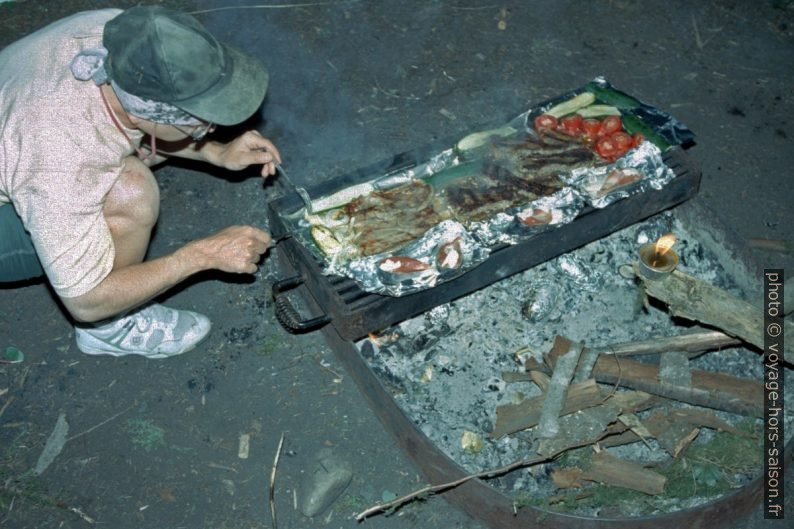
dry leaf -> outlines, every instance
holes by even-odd
[[[175,497],[171,488],[165,488],[160,490],[160,496],[163,501],[168,502],[175,502]]]

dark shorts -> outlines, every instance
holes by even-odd
[[[15,282],[43,276],[44,272],[35,251],[29,234],[25,229],[21,220],[11,204],[1,204],[0,209],[0,282]]]

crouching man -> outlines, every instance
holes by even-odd
[[[75,321],[77,346],[86,354],[137,355],[161,359],[191,350],[210,332],[210,322],[204,315],[153,304],[150,300],[199,271],[214,269],[235,273],[254,273],[271,240],[268,233],[252,226],[234,226],[187,244],[167,256],[143,261],[159,213],[159,188],[150,167],[170,156],[201,160],[233,171],[260,164],[262,177],[274,174],[281,155],[273,144],[253,129],[226,144],[206,138],[217,126],[240,124],[258,110],[265,96],[269,74],[258,59],[217,41],[193,16],[150,6],[82,12],[52,24],[0,50],[0,282],[12,282],[45,275]]]

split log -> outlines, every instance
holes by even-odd
[[[763,384],[754,380],[744,379],[721,373],[699,370],[691,370],[691,387],[682,387],[659,383],[659,365],[619,358],[612,355],[601,355],[596,362],[593,371],[593,376],[598,382],[616,384],[653,394],[692,404],[750,416],[760,417],[763,413]],[[558,336],[552,350],[546,358],[552,370],[560,350],[564,350],[566,342],[571,343],[566,338]]]
[[[650,495],[663,494],[667,479],[659,473],[647,469],[636,463],[620,459],[601,450],[593,456],[591,468],[581,477],[587,480],[639,491]]]
[[[763,312],[761,308],[740,299],[721,288],[717,287],[697,278],[676,270],[664,278],[656,280],[647,280],[636,274],[642,281],[646,294],[666,304],[672,315],[718,328],[728,334],[739,338],[763,350],[764,346],[763,325],[764,321]],[[785,346],[783,356],[786,362],[794,364],[794,322],[783,321]]]
[[[661,356],[659,364],[660,366],[659,379],[662,384],[684,387],[691,387],[691,370],[689,364],[689,358],[683,353],[673,352]]]
[[[540,420],[542,407],[546,397],[542,395],[526,399],[518,404],[505,404],[496,408],[497,419],[494,430],[488,435],[493,438],[499,438],[537,425]],[[565,403],[559,414],[564,416],[580,410],[601,404],[605,398],[600,391],[595,380],[591,379],[582,383],[572,385],[567,393]]]
[[[626,342],[595,348],[599,353],[618,356],[645,355],[673,352],[680,352],[689,353],[690,358],[707,351],[740,345],[744,342],[740,339],[727,335],[720,331],[705,331],[669,337],[655,337],[648,340]]]
[[[571,343],[568,351],[557,358],[548,389],[546,393],[536,433],[536,437],[549,439],[556,436],[560,429],[558,421],[560,414],[566,402],[566,397],[571,380],[578,365],[583,346],[577,343]]]
[[[537,447],[537,453],[541,455],[549,455],[560,452],[564,447],[574,445],[585,445],[594,443],[603,437],[609,425],[615,421],[620,413],[616,407],[606,404],[590,408],[559,418],[560,427],[559,436],[540,440]]]

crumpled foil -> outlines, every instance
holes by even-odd
[[[469,229],[477,240],[488,247],[499,243],[512,245],[523,242],[544,231],[558,227],[573,221],[584,207],[585,203],[579,194],[572,187],[566,187],[551,195],[542,197],[527,204],[506,210],[486,221],[470,223]]]
[[[600,273],[590,266],[584,263],[581,259],[576,257],[572,254],[564,254],[557,258],[554,264],[558,271],[564,274],[580,289],[591,292],[599,291],[602,280]]]
[[[660,190],[676,176],[673,170],[666,166],[663,162],[660,149],[650,142],[646,141],[639,146],[620,158],[614,163],[594,168],[574,169],[563,181],[581,194],[589,205],[595,208],[603,208],[617,201],[651,189]],[[625,170],[637,170],[642,174],[642,178],[632,184],[618,187],[611,191],[606,191],[604,186],[607,179],[614,171]]]
[[[363,290],[393,296],[398,296],[432,287],[441,282],[448,281],[457,277],[486,260],[490,253],[489,249],[480,245],[460,223],[452,220],[446,220],[426,232],[424,236],[406,246],[397,253],[391,252],[354,260],[339,268],[338,272],[354,279]],[[387,265],[400,257],[409,257],[427,265],[424,270],[402,272],[393,270]],[[443,258],[442,249],[447,249],[447,259]]]

